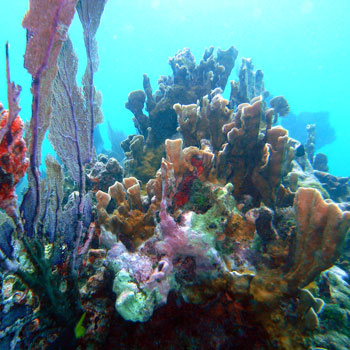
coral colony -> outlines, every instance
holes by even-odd
[[[345,349],[350,342],[349,325],[350,289],[346,281],[350,268],[347,235],[350,223],[348,179],[332,176],[325,171],[315,170],[301,144],[288,136],[288,131],[274,124],[289,113],[288,102],[281,96],[271,97],[265,89],[263,71],[254,69],[251,59],[243,59],[237,81],[231,81],[231,93],[229,101],[222,96],[238,55],[234,46],[225,51],[209,48],[198,65],[187,47],[169,60],[173,74],[159,79],[159,89],[153,93],[148,76],[144,75],[144,90],[130,92],[126,106],[134,115],[134,122],[139,134],[130,136],[120,144],[125,153],[123,167],[116,159],[94,152],[94,129],[102,120],[100,93],[94,88],[94,77],[98,64],[95,36],[107,0],[30,0],[30,7],[22,22],[28,33],[24,65],[32,76],[32,118],[26,126],[18,116],[20,87],[11,82],[8,50],[6,57],[7,67],[8,111],[1,104],[0,145],[0,204],[1,212],[0,251],[0,349],[316,349],[342,341]],[[76,81],[78,60],[67,32],[76,10],[82,23],[88,64],[80,88]],[[58,157],[46,156],[44,170],[40,173],[42,143],[46,134]],[[27,173],[28,185],[21,203],[17,203],[15,187]]]

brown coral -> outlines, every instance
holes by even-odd
[[[200,147],[203,139],[209,140],[214,153],[220,151],[225,140],[225,136],[222,132],[222,127],[227,123],[231,121],[232,111],[227,108],[229,101],[223,98],[221,89],[217,88],[210,93],[210,94],[203,97],[201,103],[186,105],[175,104],[174,108],[177,114],[179,126],[178,130],[182,133],[184,140],[185,147],[192,146]]]
[[[350,226],[350,212],[342,212],[334,203],[326,203],[317,190],[309,188],[299,188],[296,195],[294,206],[297,216],[297,227],[295,241],[290,252],[289,261],[281,271],[262,271],[253,279],[251,287],[251,292],[255,299],[260,301],[273,300],[278,296],[285,294],[291,295],[295,294],[298,289],[304,287],[314,280],[319,273],[332,266],[339,256],[346,234]]]
[[[99,223],[108,230],[117,235],[118,239],[122,241],[127,248],[132,251],[134,250],[147,239],[152,236],[155,228],[154,218],[156,206],[150,205],[146,211],[142,208],[141,191],[140,186],[136,178],[131,177],[123,179],[123,184],[117,182],[112,186],[109,187],[108,193],[99,190],[96,194]],[[111,199],[115,201],[116,208],[111,215],[107,211],[107,207]]]
[[[217,162],[217,174],[220,179],[225,182],[229,181],[234,184],[234,195],[239,200],[245,195],[252,196],[256,205],[262,201],[267,205],[274,207],[279,194],[283,197],[287,195],[284,190],[280,188],[281,181],[283,176],[287,171],[293,155],[290,151],[288,135],[287,131],[280,127],[275,127],[271,128],[271,116],[272,110],[267,110],[264,114],[262,98],[261,96],[252,100],[252,104],[245,103],[238,106],[237,113],[233,116],[233,121],[223,126],[223,133],[227,135],[227,143],[223,145],[223,150],[218,153]],[[263,116],[268,119],[266,126],[263,121]]]
[[[231,181],[234,185],[234,196],[238,199],[246,192],[257,198],[257,194],[252,183],[252,176],[254,168],[266,165],[266,150],[264,142],[259,137],[262,108],[262,101],[259,99],[251,105],[247,104],[241,104],[238,108],[238,110],[234,117],[234,121],[223,126],[223,131],[227,136],[228,143],[226,143],[223,150],[218,153],[217,175],[225,182]]]
[[[318,300],[309,304],[317,310],[308,310],[298,312],[303,328],[297,329],[285,319],[280,307],[281,301],[296,297],[300,298],[298,310],[301,310],[304,298],[299,295],[299,290],[307,285],[316,278],[318,274],[332,266],[340,254],[341,248],[350,225],[350,212],[342,212],[335,204],[325,202],[317,190],[308,188],[299,188],[296,195],[294,206],[296,212],[297,228],[289,256],[289,261],[283,267],[275,269],[261,268],[250,284],[250,292],[253,298],[258,304],[258,316],[272,339],[276,340],[279,349],[305,349],[305,345],[302,340],[302,331],[317,326],[317,318],[316,314],[320,309]]]
[[[296,195],[295,202],[295,207],[298,226],[293,264],[285,276],[290,291],[294,290],[296,286],[303,287],[309,284],[321,272],[331,267],[340,255],[345,236],[350,226],[350,212],[342,212],[335,203],[328,203],[323,200],[321,195],[317,190],[308,188],[299,188]]]
[[[288,143],[289,140],[288,135],[288,131],[280,127],[274,127],[267,131],[265,148],[267,146],[268,157],[268,161],[266,165],[259,168],[254,168],[252,179],[254,185],[258,190],[265,204],[271,206],[275,205],[279,188],[281,183],[282,177],[288,172],[287,169],[291,161],[290,150]]]

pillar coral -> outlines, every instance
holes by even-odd
[[[0,144],[0,209],[3,209],[10,217],[14,217],[17,204],[16,201],[17,197],[15,191],[15,187],[16,185],[24,175],[28,166],[28,161],[26,158],[26,146],[22,137],[24,124],[18,115],[13,122],[9,130],[3,138]],[[1,115],[0,130],[6,126],[8,117],[8,110],[2,110]],[[0,103],[0,110],[2,109],[2,105]]]

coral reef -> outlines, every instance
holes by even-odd
[[[263,74],[261,70],[255,71],[251,60],[243,58],[238,82],[231,81],[231,94],[229,102],[221,96],[237,56],[237,50],[233,47],[225,51],[218,49],[217,58],[213,54],[213,47],[206,51],[200,64],[196,65],[194,58],[189,49],[186,48],[168,60],[174,73],[170,78],[162,76],[158,82],[159,88],[153,95],[148,76],[144,75],[144,91],[140,90],[130,92],[126,106],[134,115],[133,121],[141,135],[128,138],[122,145],[127,159],[126,166],[128,176],[136,176],[144,182],[145,179],[149,180],[160,165],[163,150],[162,144],[166,138],[176,138],[176,131],[180,131],[186,146],[204,147],[208,139],[215,152],[219,151],[225,142],[225,137],[221,130],[223,126],[232,122],[232,115],[234,111],[238,110],[238,106],[247,103],[253,103],[255,97],[262,95],[262,121],[270,126],[280,117],[289,114],[289,105],[285,98],[280,96],[267,100],[269,94],[264,87]],[[143,111],[144,105],[150,116],[146,116]],[[146,168],[150,170],[143,174],[140,170]],[[140,152],[142,148],[143,152],[142,158]],[[151,162],[153,167],[149,167]]]
[[[168,208],[183,206],[183,202],[178,205],[175,196],[179,191],[172,186],[181,188],[182,184],[175,176],[176,172],[183,182],[188,178],[181,173],[185,166],[174,166],[165,160],[162,167],[162,198],[159,218],[158,235],[147,242],[135,253],[128,253],[120,243],[114,246],[109,254],[111,268],[115,274],[114,289],[118,296],[116,306],[122,316],[131,320],[148,320],[151,316],[154,306],[164,304],[164,295],[173,289],[181,291],[184,300],[200,303],[213,297],[218,289],[226,287],[234,298],[252,299],[259,303],[253,308],[247,305],[244,310],[249,315],[251,324],[260,325],[279,348],[290,348],[284,341],[293,324],[289,319],[279,322],[284,319],[280,307],[294,309],[300,324],[300,333],[293,329],[293,337],[287,336],[294,346],[305,348],[302,332],[317,328],[319,322],[317,315],[322,306],[322,301],[315,299],[306,291],[299,292],[299,288],[307,285],[319,272],[333,264],[327,259],[331,257],[332,262],[339,254],[339,248],[349,224],[349,212],[344,217],[335,205],[329,205],[324,203],[316,190],[299,189],[295,203],[297,227],[287,236],[283,236],[282,226],[275,229],[271,224],[271,213],[267,220],[264,209],[254,221],[257,231],[264,243],[261,257],[254,246],[255,258],[244,260],[244,257],[253,254],[249,249],[254,239],[254,227],[243,219],[237,210],[228,223],[219,218],[222,209],[225,217],[234,210],[234,200],[227,189],[215,185],[214,190],[219,196],[211,199],[214,204],[204,213],[197,214],[185,210],[180,220],[179,208],[174,213],[176,219],[169,214]],[[180,142],[168,141],[168,159],[173,159],[175,164],[179,164],[188,150],[181,151]],[[332,237],[334,252],[326,251],[323,256],[317,256],[317,260],[310,260],[309,253],[315,250],[315,244],[325,244],[331,249],[329,237],[333,230],[341,235]],[[149,259],[149,252],[154,252],[155,248],[162,257],[156,269],[151,270],[152,263]],[[324,236],[315,241],[312,233],[321,223],[325,227]],[[262,236],[261,222],[270,221],[270,229],[273,235]],[[208,277],[212,287],[203,294],[199,292],[198,284],[208,283]],[[315,215],[315,219],[311,216],[310,223],[303,221],[311,215],[305,208]],[[334,229],[342,219],[345,226]],[[218,275],[218,270],[212,267],[218,264],[222,266]],[[267,314],[272,316],[266,319],[258,316]],[[202,279],[202,268],[205,268],[205,280]],[[284,273],[277,272],[277,265]],[[268,307],[269,312],[260,312]],[[330,222],[323,222],[325,216]],[[299,268],[303,275],[297,274]],[[317,217],[321,218],[321,222],[317,222]],[[208,245],[205,249],[201,243]],[[213,237],[212,229],[216,230]],[[305,261],[310,265],[306,268]],[[206,166],[210,168],[210,161]]]
[[[126,106],[134,115],[134,119],[135,126],[138,130],[145,138],[149,147],[155,147],[163,143],[165,139],[171,137],[176,133],[177,121],[173,106],[176,103],[186,104],[195,103],[216,88],[220,88],[224,90],[229,76],[233,68],[238,53],[236,49],[232,47],[225,51],[218,49],[216,57],[214,55],[214,47],[206,50],[199,65],[196,64],[195,59],[189,48],[178,51],[176,55],[168,60],[174,74],[170,77],[163,76],[158,80],[159,89],[153,94],[148,76],[144,75],[143,85],[145,92],[139,90],[130,93],[128,99]],[[145,103],[149,116],[146,116],[142,111]]]
[[[324,303],[303,289],[323,271],[330,267],[339,256],[350,222],[350,212],[342,213],[336,205],[325,203],[319,192],[313,189],[299,188],[295,196],[294,209],[268,209],[263,207],[251,209],[244,215],[237,207],[232,184],[218,185],[212,173],[214,155],[194,147],[182,148],[182,140],[166,140],[166,156],[156,179],[150,181],[148,190],[149,196],[148,203],[159,208],[158,222],[153,228],[155,233],[133,250],[124,245],[123,238],[112,246],[107,255],[108,267],[114,274],[113,290],[116,294],[116,310],[126,320],[146,322],[152,317],[154,310],[165,304],[170,292],[180,294],[185,301],[197,304],[208,302],[221,290],[226,290],[232,299],[247,303],[243,310],[248,314],[252,324],[266,332],[270,341],[277,345],[279,349],[306,348],[304,332],[316,329],[319,324],[318,315]],[[202,182],[209,190],[210,204],[205,210],[190,205],[194,181]],[[105,194],[99,198],[99,217],[107,219],[106,229],[111,218],[104,211],[111,198]],[[117,183],[117,203],[125,201],[122,185]],[[292,313],[297,317],[298,327],[294,328]],[[292,314],[285,319],[284,312]],[[131,203],[139,201],[130,198]],[[122,234],[123,230],[119,228],[118,233]]]
[[[176,134],[178,125],[177,114],[173,108],[174,104],[191,104],[201,100],[206,95],[210,95],[216,88],[224,90],[238,53],[236,49],[232,47],[225,51],[218,49],[216,57],[214,55],[214,47],[206,50],[199,65],[195,61],[194,57],[188,48],[181,50],[173,57],[168,60],[173,72],[171,77],[161,76],[158,82],[159,90],[153,93],[148,76],[144,74],[143,83],[144,91],[140,90],[134,91],[129,94],[126,106],[134,115],[133,122],[141,135],[128,138],[122,145],[127,159],[125,164],[127,171],[127,176],[137,176],[141,181],[146,182],[153,177],[154,172],[159,168],[163,154],[163,144],[166,138],[171,138]],[[149,116],[144,115],[143,109],[145,105]],[[134,154],[143,149],[142,158],[140,153]]]
[[[23,124],[18,116],[20,88],[11,82],[7,55],[7,76],[9,111],[1,110],[0,139],[0,207],[8,216],[0,215],[0,348],[63,349],[205,349],[264,349],[299,350],[328,345],[335,349],[349,345],[348,312],[350,308],[348,279],[350,211],[346,211],[349,199],[348,180],[315,169],[314,153],[315,137],[314,129],[310,127],[309,144],[305,146],[290,138],[287,130],[272,124],[289,113],[288,101],[282,96],[270,97],[264,86],[262,70],[255,71],[251,59],[243,59],[238,82],[231,82],[231,95],[228,101],[222,95],[238,54],[234,47],[213,54],[213,48],[206,50],[200,64],[196,63],[189,49],[180,50],[169,62],[174,74],[159,79],[159,90],[153,93],[148,77],[144,75],[144,89],[130,93],[126,106],[134,115],[134,123],[141,135],[131,135],[121,144],[126,156],[123,168],[115,158],[95,154],[93,148],[94,128],[102,117],[94,81],[98,58],[95,38],[106,0],[31,0],[29,10],[23,22],[28,31],[25,65],[33,77],[33,113],[29,130],[29,186],[17,213],[15,187],[27,169],[26,146],[22,138]],[[71,42],[65,37],[76,7],[83,26],[87,60],[82,89],[76,84],[77,62]],[[62,163],[52,156],[45,158],[45,177],[39,174],[41,141],[48,126],[51,143]]]

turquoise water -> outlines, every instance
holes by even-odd
[[[251,57],[256,67],[265,71],[265,86],[274,95],[285,95],[294,113],[329,111],[332,125],[336,130],[337,140],[320,150],[328,155],[331,174],[349,176],[350,172],[350,118],[348,107],[348,88],[350,73],[349,59],[350,51],[350,27],[348,21],[350,10],[350,0],[299,0],[289,1],[261,0],[219,1],[181,0],[132,0],[126,1],[108,0],[97,35],[100,57],[100,66],[96,78],[96,86],[102,91],[104,117],[115,127],[130,133],[134,132],[131,113],[123,107],[131,90],[142,89],[142,73],[148,73],[155,90],[158,77],[171,73],[167,59],[185,46],[190,47],[198,62],[205,48],[213,46],[225,49],[233,44],[239,51],[240,57]],[[21,20],[28,7],[27,0],[0,1],[0,10],[3,16],[0,26],[0,46],[9,40],[11,47],[11,67],[12,79],[23,87],[21,99],[22,117],[28,121],[31,111],[30,78],[23,66],[23,56],[25,49],[25,32],[21,25]],[[85,69],[84,52],[80,22],[76,16],[70,31],[76,50],[81,58],[81,73]],[[5,56],[3,48],[0,57],[0,100],[6,102]],[[240,63],[238,58],[230,79],[235,79]]]

